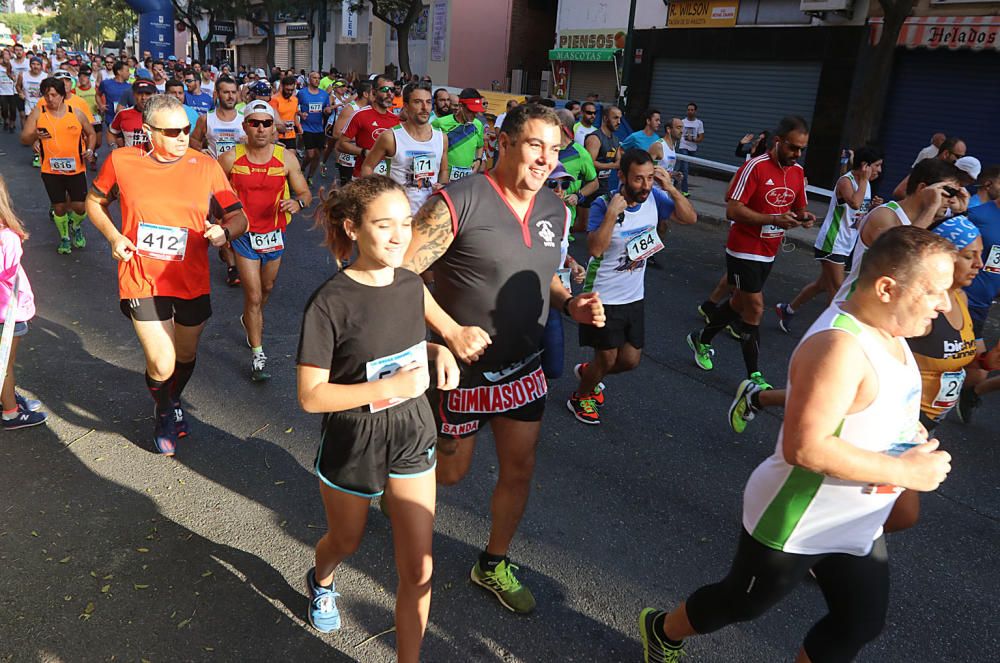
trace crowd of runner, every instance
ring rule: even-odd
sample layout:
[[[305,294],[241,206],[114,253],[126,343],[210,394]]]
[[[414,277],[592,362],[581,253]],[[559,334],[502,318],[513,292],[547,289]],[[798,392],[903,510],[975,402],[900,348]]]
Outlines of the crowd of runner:
[[[120,310],[133,327],[145,358],[145,381],[154,405],[153,447],[170,456],[191,430],[181,397],[194,372],[201,334],[211,316],[209,251],[227,264],[227,284],[241,287],[250,380],[267,381],[264,312],[282,261],[288,223],[310,207],[339,269],[307,300],[297,356],[299,404],[324,418],[314,467],[329,525],[306,578],[309,623],[323,633],[341,628],[336,568],[360,546],[372,498],[378,498],[393,528],[398,576],[396,634],[399,661],[417,661],[429,616],[436,485],[456,485],[468,474],[479,430],[491,427],[499,468],[492,497],[490,534],[469,576],[508,609],[521,615],[535,610],[535,599],[507,555],[529,497],[549,382],[563,375],[564,316],[577,323],[580,345],[594,350],[592,359],[574,366],[575,388],[565,405],[580,423],[598,426],[610,392],[605,379],[637,368],[645,342],[645,270],[663,249],[666,227],[694,224],[685,157],[705,135],[694,104],[668,122],[656,108],[642,113],[643,128],[619,141],[622,111],[613,105],[529,99],[492,116],[477,89],[434,89],[427,80],[343,77],[337,72],[239,71],[192,62],[35,55],[18,45],[3,51],[0,79],[4,126],[34,150],[63,254],[87,247],[82,224],[89,217],[118,263]],[[646,661],[678,661],[688,638],[757,617],[781,600],[810,572],[823,590],[830,611],[806,635],[797,661],[849,661],[883,629],[889,596],[885,534],[915,525],[920,493],[935,490],[950,472],[950,457],[929,434],[953,408],[968,423],[982,395],[997,388],[1000,348],[986,344],[983,327],[1000,288],[1000,167],[980,165],[960,138],[936,136],[886,202],[872,193],[884,156],[874,144],[850,152],[814,246],[821,274],[792,301],[775,305],[777,326],[787,334],[808,299],[825,294],[829,306],[807,329],[792,356],[784,389],[766,382],[759,362],[765,283],[789,229],[820,221],[808,210],[802,156],[811,133],[805,119],[788,115],[772,131],[745,135],[736,150],[747,158],[728,185],[724,279],[698,308],[706,324],[686,337],[697,368],[714,369],[713,337],[724,330],[739,340],[746,371],[729,411],[730,426],[740,434],[763,408],[785,409],[775,451],[757,467],[747,484],[737,550],[730,573],[670,611],[643,609],[638,622]],[[19,339],[35,311],[29,284],[19,264],[25,232],[0,186],[0,245],[4,266],[0,306]],[[5,429],[43,424],[42,404],[15,393],[12,351],[1,399]],[[586,265],[568,255],[574,238],[585,246]]]

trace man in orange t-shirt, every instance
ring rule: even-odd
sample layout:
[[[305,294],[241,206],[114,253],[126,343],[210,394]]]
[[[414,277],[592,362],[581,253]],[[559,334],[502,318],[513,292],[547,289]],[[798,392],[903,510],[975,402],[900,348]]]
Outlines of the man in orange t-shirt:
[[[143,129],[150,138],[151,153],[136,147],[114,150],[105,161],[87,198],[87,214],[110,244],[113,257],[119,261],[118,275],[122,312],[131,320],[146,357],[146,383],[156,405],[154,443],[160,453],[173,456],[178,438],[187,436],[188,428],[179,399],[193,372],[200,335],[211,313],[208,245],[219,247],[245,233],[248,222],[238,198],[216,160],[187,146],[191,127],[183,106],[174,96],[157,95],[148,102],[143,113]],[[107,211],[113,199],[121,202],[121,231],[114,224]],[[220,223],[206,224],[206,218],[218,219]]]
[[[292,76],[287,76],[281,79],[281,88],[280,93],[271,97],[270,103],[277,113],[279,120],[277,128],[280,142],[288,149],[292,151],[296,150],[296,136],[302,132],[298,110],[299,105],[296,86],[296,78]]]

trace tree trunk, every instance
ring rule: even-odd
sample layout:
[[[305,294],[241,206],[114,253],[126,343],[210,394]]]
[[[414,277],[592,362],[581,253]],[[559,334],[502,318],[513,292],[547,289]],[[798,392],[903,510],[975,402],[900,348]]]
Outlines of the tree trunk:
[[[274,12],[269,10],[267,14],[268,21],[265,30],[267,34],[266,40],[267,44],[267,58],[268,66],[272,67],[276,64],[275,59],[275,46],[274,23]]]
[[[879,0],[885,14],[882,32],[878,43],[873,48],[866,39],[859,62],[865,66],[858,93],[847,114],[845,138],[848,145],[853,146],[860,145],[877,138],[885,105],[896,48],[896,43],[904,22],[910,14],[915,3],[915,0]]]
[[[409,76],[411,73],[408,44],[410,29],[410,25],[405,25],[396,27],[397,35],[397,43],[399,63],[401,72]]]

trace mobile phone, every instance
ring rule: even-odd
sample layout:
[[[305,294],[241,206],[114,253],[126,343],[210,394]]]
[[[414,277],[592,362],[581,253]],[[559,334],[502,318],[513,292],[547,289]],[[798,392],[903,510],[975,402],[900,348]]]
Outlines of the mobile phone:
[[[942,187],[942,191],[944,196],[950,198],[957,196],[959,192],[959,190],[953,187],[946,185]]]

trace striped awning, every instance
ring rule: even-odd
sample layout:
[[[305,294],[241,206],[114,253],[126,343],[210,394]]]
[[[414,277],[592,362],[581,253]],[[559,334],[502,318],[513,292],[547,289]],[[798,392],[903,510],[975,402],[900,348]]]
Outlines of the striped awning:
[[[965,17],[911,17],[906,19],[897,40],[897,45],[909,48],[937,48],[981,50],[1000,50],[1000,16],[969,16]],[[884,19],[880,17],[870,18],[870,37],[872,45],[877,44],[882,35]]]

